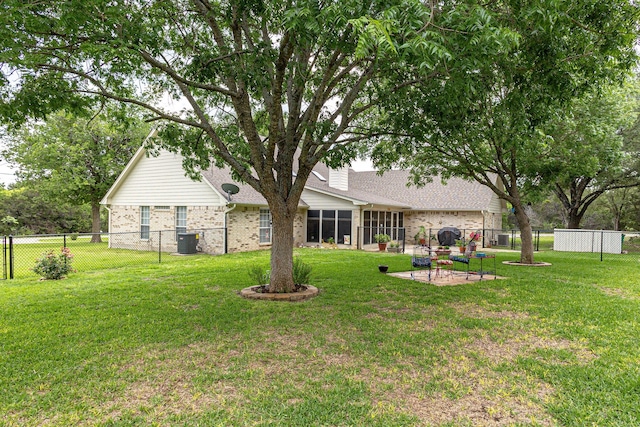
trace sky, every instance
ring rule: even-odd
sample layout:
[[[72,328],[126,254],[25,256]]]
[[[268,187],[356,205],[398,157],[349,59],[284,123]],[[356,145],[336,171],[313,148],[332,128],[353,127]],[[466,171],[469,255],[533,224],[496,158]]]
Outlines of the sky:
[[[9,184],[15,182],[15,177],[13,171],[4,161],[0,161],[0,182],[4,185],[5,189]]]
[[[351,168],[355,170],[356,171],[372,171],[376,170],[373,165],[372,161],[367,159],[368,160],[356,160],[351,164]]]

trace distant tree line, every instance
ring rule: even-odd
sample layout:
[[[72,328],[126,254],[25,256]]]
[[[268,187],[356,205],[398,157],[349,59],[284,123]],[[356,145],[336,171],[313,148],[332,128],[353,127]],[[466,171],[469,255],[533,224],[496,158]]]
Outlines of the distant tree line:
[[[0,189],[0,234],[5,235],[55,234],[60,233],[87,232],[91,231],[91,209],[88,204],[80,205],[75,205],[54,200],[36,189],[28,186],[19,186],[14,189]]]

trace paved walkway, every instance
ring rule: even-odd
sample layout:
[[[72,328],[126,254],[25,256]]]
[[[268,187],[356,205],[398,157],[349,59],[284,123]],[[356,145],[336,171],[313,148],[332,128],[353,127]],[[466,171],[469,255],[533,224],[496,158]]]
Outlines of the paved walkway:
[[[484,281],[498,279],[504,279],[504,277],[485,274],[482,278],[476,274],[469,274],[468,279],[466,272],[459,271],[449,275],[448,273],[436,276],[436,272],[434,268],[431,272],[431,281],[429,281],[429,272],[426,270],[417,270],[413,271],[415,280],[418,281],[432,284],[436,286],[452,286],[473,283],[483,280]],[[404,279],[411,280],[411,271],[406,271],[404,272],[398,272],[388,273],[388,275]]]

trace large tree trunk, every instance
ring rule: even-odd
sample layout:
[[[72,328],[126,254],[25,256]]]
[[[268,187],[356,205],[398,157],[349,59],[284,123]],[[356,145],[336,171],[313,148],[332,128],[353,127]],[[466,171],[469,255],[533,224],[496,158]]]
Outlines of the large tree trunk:
[[[522,247],[521,248],[521,257],[520,262],[524,264],[534,264],[534,252],[532,228],[530,222],[523,205],[520,203],[518,204],[514,204],[515,214],[519,227]]]
[[[620,190],[607,193],[607,197],[608,207],[612,215],[613,227],[614,230],[619,231],[621,228],[621,223],[623,214],[627,201],[628,189],[624,189]],[[616,199],[616,194],[620,195],[619,202]]]
[[[272,228],[271,271],[269,292],[280,293],[294,291],[293,270],[293,228],[296,209],[280,209],[272,210]],[[294,212],[287,212],[292,210]]]
[[[100,232],[101,227],[100,212],[100,206],[99,202],[91,202],[92,216],[92,232],[91,243],[101,243],[101,236]]]
[[[580,227],[580,223],[583,216],[582,214],[579,214],[577,209],[573,209],[566,212],[568,213],[568,217],[567,228],[570,229],[579,229]]]

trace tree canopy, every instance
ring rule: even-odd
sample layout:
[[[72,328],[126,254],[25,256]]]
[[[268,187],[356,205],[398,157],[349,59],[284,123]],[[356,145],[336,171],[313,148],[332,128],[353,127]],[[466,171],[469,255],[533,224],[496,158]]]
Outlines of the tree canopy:
[[[228,164],[237,176],[265,196],[274,219],[270,292],[292,290],[293,221],[304,185],[314,165],[321,160],[336,167],[354,156],[353,143],[366,141],[380,145],[379,153],[412,154],[416,171],[471,177],[491,186],[487,173],[498,173],[508,190],[499,194],[520,209],[519,182],[527,177],[527,164],[519,159],[533,157],[541,141],[532,130],[549,115],[547,110],[595,83],[615,79],[635,61],[636,6],[626,0],[598,1],[527,0],[426,2],[411,0],[278,1],[244,0],[126,0],[115,2],[104,0],[4,0],[0,6],[0,62],[4,80],[0,114],[17,123],[25,117],[41,117],[61,107],[80,109],[105,98],[136,105],[147,110],[149,120],[161,122],[159,135],[164,145],[184,155],[186,168],[193,176],[212,162]],[[162,98],[168,96],[185,101],[182,112],[163,108]]]
[[[639,118],[640,106],[640,86],[635,79],[622,86],[606,87],[598,92],[589,92],[570,103],[566,110],[552,119],[541,128],[551,139],[539,171],[541,177],[553,190],[565,209],[568,228],[579,228],[581,219],[593,202],[608,191],[618,189],[640,186],[640,142],[634,139],[632,128]]]
[[[638,8],[626,0],[603,2],[577,0],[572,2],[524,1],[495,1],[487,5],[498,25],[518,35],[518,43],[493,56],[493,60],[477,64],[472,70],[451,64],[451,72],[445,82],[411,87],[406,93],[399,94],[395,108],[403,113],[387,115],[398,133],[406,135],[406,144],[378,144],[373,151],[378,165],[389,167],[395,164],[412,168],[415,181],[419,183],[437,174],[443,179],[458,176],[476,180],[490,187],[496,194],[514,207],[522,238],[521,263],[534,263],[531,229],[526,213],[527,197],[533,197],[541,181],[540,172],[545,154],[549,152],[550,142],[539,127],[558,114],[573,99],[581,94],[624,79],[636,60],[634,45],[637,35]],[[496,185],[495,176],[499,177],[501,185]]]
[[[178,0],[69,1],[5,0],[0,6],[0,60],[5,81],[0,114],[16,123],[26,116],[39,118],[58,108],[82,108],[103,97],[145,108],[149,120],[161,122],[159,135],[164,145],[184,155],[186,169],[193,175],[213,162],[228,164],[237,176],[265,196],[272,214],[274,231],[270,291],[292,290],[293,220],[304,185],[314,165],[321,160],[336,166],[356,156],[351,144],[366,140],[400,140],[388,123],[389,113],[403,114],[388,107],[411,87],[447,80],[471,89],[476,83],[471,70],[490,67],[493,55],[517,43],[517,36],[506,27],[495,25],[488,8],[475,1],[436,2],[371,0],[314,1]],[[162,98],[168,96],[186,102],[182,112],[163,108]],[[453,64],[465,71],[452,72]]]
[[[37,185],[39,192],[64,203],[68,202],[77,205],[90,204],[92,213],[92,241],[99,242],[101,229],[100,212],[100,201],[142,143],[148,132],[148,127],[128,111],[120,111],[109,108],[94,117],[82,117],[63,111],[49,115],[44,122],[28,122],[13,133],[1,155],[16,168],[16,174],[19,181],[33,186]]]

